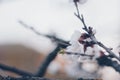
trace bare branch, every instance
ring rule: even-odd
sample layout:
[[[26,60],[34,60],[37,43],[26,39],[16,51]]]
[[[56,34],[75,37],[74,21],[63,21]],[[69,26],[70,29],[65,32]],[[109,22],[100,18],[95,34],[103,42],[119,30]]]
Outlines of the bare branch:
[[[104,49],[112,56],[118,60],[120,61],[120,58],[115,55],[115,53],[114,53],[108,48],[103,44],[100,42],[98,42],[98,45]]]
[[[0,76],[0,80],[54,80],[52,79],[39,77],[9,77],[11,76],[6,77]]]
[[[15,73],[22,76],[33,76],[33,74],[25,71],[23,71],[19,69],[5,65],[6,64],[0,64],[0,69],[11,72]]]
[[[89,31],[85,23],[84,18],[82,14],[80,15],[78,7],[77,2],[73,2],[75,3],[75,8],[76,6],[77,13],[74,13],[77,18],[81,21],[84,26],[83,29],[89,33]]]
[[[59,51],[61,46],[59,45],[58,45],[55,50],[50,53],[46,58],[43,63],[40,67],[38,71],[35,76],[39,77],[43,77],[44,76],[49,65],[56,57],[58,52]]]
[[[99,65],[102,66],[108,66],[113,67],[116,71],[120,73],[120,65],[117,61],[113,61],[112,59],[107,56],[103,56],[99,58],[97,58],[97,60]]]
[[[28,25],[22,21],[20,20],[17,22],[20,23],[22,26],[23,24],[23,28],[24,27],[31,30],[33,32],[37,35],[46,37],[52,40],[52,41],[57,43],[60,44],[68,46],[69,44],[69,42],[61,39],[57,37],[54,35],[49,35],[43,34],[38,31],[33,27]]]

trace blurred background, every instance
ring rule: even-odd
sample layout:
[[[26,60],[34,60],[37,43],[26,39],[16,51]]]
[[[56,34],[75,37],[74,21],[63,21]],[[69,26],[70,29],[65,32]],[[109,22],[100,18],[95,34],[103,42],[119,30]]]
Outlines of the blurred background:
[[[49,39],[42,36],[39,36],[35,34],[30,30],[23,27],[18,21],[20,20],[31,26],[32,26],[38,31],[41,33],[46,34],[50,34],[54,33],[60,38],[66,40],[70,40],[72,33],[76,30],[83,32],[82,29],[83,26],[81,22],[75,17],[74,12],[76,12],[76,10],[72,1],[73,0],[0,0],[0,63],[3,63],[29,72],[36,73],[38,69],[42,62],[49,53],[55,48],[55,44]],[[97,39],[109,47],[115,48],[114,49],[114,51],[117,52],[116,50],[120,43],[119,38],[120,40],[119,32],[120,34],[120,27],[119,29],[120,23],[120,8],[119,10],[120,4],[119,6],[120,2],[119,0],[82,0],[79,4],[80,13],[82,13],[83,14],[87,25],[92,26],[96,31],[96,35]],[[69,68],[70,62],[65,59],[62,55],[58,55],[57,57],[50,65],[47,72],[46,77],[55,77],[60,78],[64,76],[65,78],[69,78],[71,75],[74,76],[74,74],[70,74],[72,70]],[[15,74],[9,73],[9,75],[16,76]]]

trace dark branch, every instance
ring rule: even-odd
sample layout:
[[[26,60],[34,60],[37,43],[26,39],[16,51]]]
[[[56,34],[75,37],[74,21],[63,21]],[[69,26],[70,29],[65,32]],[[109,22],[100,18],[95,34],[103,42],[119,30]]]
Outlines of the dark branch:
[[[116,53],[114,53],[108,48],[103,44],[100,42],[98,42],[98,45],[106,50],[109,54],[115,58],[120,61],[120,57],[118,57],[114,54]]]
[[[97,59],[99,65],[102,66],[108,66],[113,67],[116,71],[120,73],[120,64],[116,61],[110,60],[112,59],[107,56],[103,56]]]
[[[75,8],[76,6],[77,13],[74,13],[77,18],[81,21],[84,26],[84,28],[83,29],[88,32],[89,32],[89,31],[85,23],[84,18],[82,14],[80,16],[79,9],[77,3],[78,2],[74,2],[75,4]]]
[[[0,80],[54,80],[52,79],[47,78],[35,77],[18,77],[20,78],[16,77],[8,77],[10,76],[6,77],[0,76]]]
[[[34,75],[25,71],[23,71],[19,69],[5,65],[6,64],[0,64],[0,69],[11,72],[18,74],[16,75],[27,76],[32,76]]]
[[[42,65],[41,67],[40,65],[40,67],[37,74],[36,75],[36,76],[41,77],[43,77],[44,76],[49,65],[56,57],[58,52],[59,52],[61,48],[66,48],[67,46],[62,44],[58,44],[54,51],[51,52],[46,58]]]
[[[55,58],[57,56],[57,52],[60,50],[60,46],[57,46],[55,50],[48,55],[43,63],[39,69],[36,75],[35,76],[43,77],[44,76],[49,65]]]

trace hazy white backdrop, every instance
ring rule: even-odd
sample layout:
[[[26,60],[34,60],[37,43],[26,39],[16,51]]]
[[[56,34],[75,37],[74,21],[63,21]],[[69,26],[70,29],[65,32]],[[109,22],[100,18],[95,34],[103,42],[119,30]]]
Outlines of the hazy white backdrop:
[[[0,0],[0,44],[14,43],[18,43],[27,45],[32,47],[38,50],[45,50],[51,46],[52,43],[47,39],[46,38],[35,35],[34,33],[29,30],[28,30],[18,23],[18,20],[22,20],[23,21],[27,24],[34,27],[36,29],[40,32],[42,33],[49,34],[50,32],[54,32],[61,38],[66,39],[64,40],[69,40],[72,34],[75,30],[79,30],[82,31],[82,26],[83,26],[79,20],[74,16],[74,13],[76,10],[73,3],[72,4],[72,0]],[[120,29],[119,31],[120,22],[119,24],[120,16],[120,11],[119,7],[120,3],[120,0],[87,0],[87,2],[83,4],[79,4],[80,13],[81,13],[84,15],[87,25],[94,27],[95,30],[96,28],[96,36],[98,39],[98,40],[102,42],[109,47],[117,47],[120,42],[119,43],[120,36],[119,38]],[[41,47],[42,45],[42,49]]]

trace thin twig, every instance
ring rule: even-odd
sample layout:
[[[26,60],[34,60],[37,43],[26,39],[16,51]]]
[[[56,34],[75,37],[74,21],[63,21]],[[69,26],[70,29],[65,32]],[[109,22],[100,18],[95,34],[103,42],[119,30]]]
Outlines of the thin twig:
[[[82,56],[86,56],[91,58],[95,56],[93,55],[88,55],[83,53],[79,53],[69,52],[65,52],[66,54],[71,55],[77,55]]]
[[[91,27],[87,27],[87,25],[85,23],[83,15],[80,16],[80,15],[77,3],[75,3],[75,6],[77,10],[77,14],[76,12],[75,15],[82,23],[84,27],[83,28],[88,34],[89,35],[90,35],[91,40],[95,43],[99,45],[101,47],[107,51],[105,52],[107,52],[115,58],[120,61],[120,58],[119,57],[114,54],[116,53],[114,53],[102,43],[98,41],[97,40],[93,34],[91,33],[89,28]]]
[[[76,6],[77,13],[74,13],[77,18],[81,21],[84,26],[84,28],[83,29],[88,32],[89,32],[89,31],[85,23],[84,19],[83,14],[80,15],[79,9],[77,3],[78,2],[74,2],[75,4],[75,8]]]
[[[30,26],[23,22],[24,21],[19,20],[18,23],[19,23],[25,27],[25,28],[29,29],[35,33],[35,34],[45,36],[47,35],[42,34],[36,30],[33,26]]]

